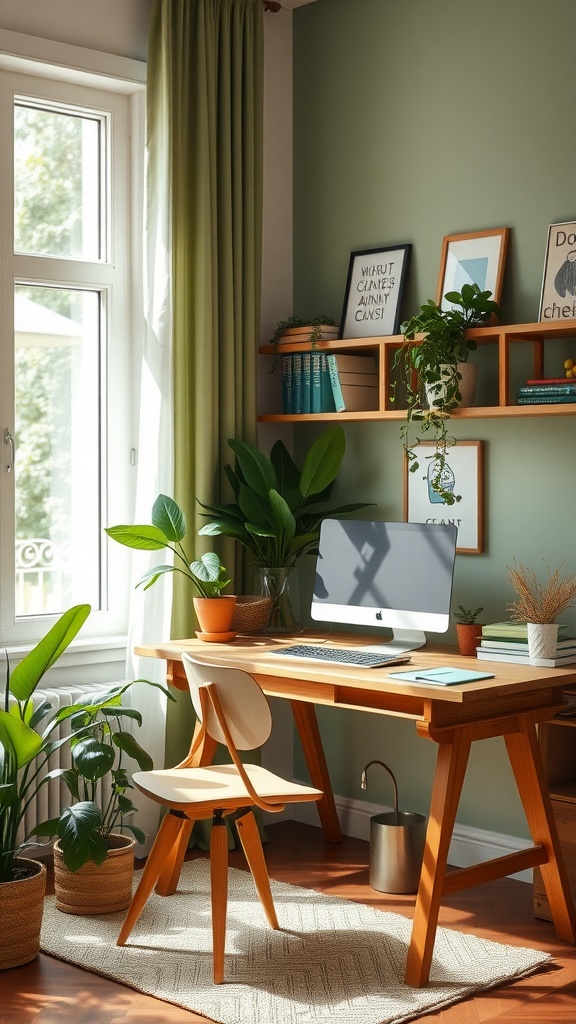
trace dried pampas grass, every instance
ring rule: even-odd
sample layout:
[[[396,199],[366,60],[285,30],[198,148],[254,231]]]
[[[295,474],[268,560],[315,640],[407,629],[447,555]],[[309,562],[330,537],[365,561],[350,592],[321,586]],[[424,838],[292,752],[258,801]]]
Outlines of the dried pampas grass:
[[[548,579],[544,585],[539,582],[534,571],[525,567],[514,559],[514,566],[507,566],[509,581],[518,594],[518,599],[507,607],[511,621],[527,623],[553,623],[563,610],[574,605],[576,594],[576,576],[572,575],[561,578],[560,573],[563,563],[552,572],[547,566]]]

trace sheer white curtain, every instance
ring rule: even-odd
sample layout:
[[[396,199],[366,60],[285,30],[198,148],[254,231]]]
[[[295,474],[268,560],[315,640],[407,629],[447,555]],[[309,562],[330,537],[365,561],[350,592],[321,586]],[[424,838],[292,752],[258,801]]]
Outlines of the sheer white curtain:
[[[134,522],[149,523],[153,502],[159,493],[173,494],[173,445],[171,251],[170,179],[165,134],[169,120],[167,95],[156,92],[153,111],[148,104],[147,126],[144,261],[144,286],[145,322],[140,373],[134,384],[139,388],[139,412],[137,481]],[[134,586],[147,565],[143,563],[143,553],[135,552],[133,559],[129,624],[127,675],[132,679],[145,678],[165,685],[166,662],[155,659],[136,657],[134,647],[140,643],[169,638],[172,601],[171,574],[166,574],[146,592]],[[132,705],[142,713],[143,723],[137,734],[138,740],[153,758],[155,767],[165,767],[166,699],[158,688],[141,685],[132,688]],[[138,857],[148,853],[157,830],[160,806],[136,792],[132,797],[139,810],[136,823],[147,835],[147,843],[136,848]],[[149,563],[168,562],[165,551],[150,556]]]

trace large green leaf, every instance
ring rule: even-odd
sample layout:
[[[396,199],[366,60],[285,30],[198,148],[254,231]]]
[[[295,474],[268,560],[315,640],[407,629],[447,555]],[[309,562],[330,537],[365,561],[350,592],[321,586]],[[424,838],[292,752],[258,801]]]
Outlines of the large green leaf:
[[[22,660],[11,673],[9,687],[12,694],[18,701],[24,701],[29,698],[46,671],[53,665],[75,637],[90,613],[90,604],[73,606],[61,616],[45,636]]]
[[[293,510],[301,500],[299,485],[301,472],[296,465],[283,442],[278,440],[271,449],[270,460],[275,470],[277,483],[275,488],[285,499]]]
[[[203,582],[216,582],[220,578],[221,568],[219,557],[215,552],[209,552],[202,555],[199,559],[192,562],[190,567],[193,574],[195,576]]]
[[[112,739],[114,743],[125,753],[137,762],[141,770],[148,771],[154,767],[152,758],[140,745],[132,734],[128,732],[118,731],[113,734]]]
[[[315,440],[308,452],[305,460],[300,481],[300,490],[304,499],[310,495],[321,493],[335,478],[340,468],[345,449],[345,437],[341,426],[335,425],[324,432]]]
[[[273,512],[278,528],[278,533],[281,533],[285,541],[291,540],[294,535],[296,528],[296,524],[295,519],[286,501],[276,490],[272,489],[269,494],[270,506]]]
[[[115,760],[115,751],[111,745],[100,741],[95,737],[89,736],[74,746],[73,753],[74,762],[81,775],[90,781],[95,781],[106,775],[113,767]]]
[[[158,527],[150,525],[119,525],[104,529],[106,534],[119,543],[130,548],[141,550],[159,550],[167,546],[168,539]]]
[[[271,462],[256,448],[250,444],[233,439],[229,439],[228,444],[235,454],[245,482],[250,488],[262,497],[267,498],[269,491],[277,486],[276,476]]]
[[[42,739],[39,735],[20,719],[0,709],[0,742],[5,749],[14,753],[18,768],[21,768],[30,762],[42,750]]]
[[[276,518],[270,502],[270,491],[266,492],[266,495],[259,494],[246,485],[242,484],[239,491],[238,499],[240,508],[246,520],[265,528],[276,529]]]
[[[176,502],[170,497],[160,493],[155,501],[152,510],[152,524],[160,530],[169,541],[174,542],[178,542],[185,536],[187,524],[185,515]]]

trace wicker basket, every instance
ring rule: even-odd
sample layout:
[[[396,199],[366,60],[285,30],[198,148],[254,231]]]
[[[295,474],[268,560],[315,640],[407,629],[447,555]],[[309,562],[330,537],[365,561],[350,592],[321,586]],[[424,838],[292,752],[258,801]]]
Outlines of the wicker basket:
[[[272,604],[272,598],[259,595],[242,595],[237,597],[231,628],[236,632],[242,634],[262,631],[267,624]]]
[[[105,861],[99,866],[90,860],[74,873],[66,867],[57,840],[54,846],[54,866],[55,904],[57,909],[65,913],[80,915],[93,915],[111,913],[126,909],[131,903],[135,840],[127,836],[113,834],[109,837],[110,847]]]
[[[46,880],[46,867],[40,862],[24,858],[20,858],[16,860],[16,866],[33,866],[35,870],[33,874],[15,881],[4,882],[0,887],[0,902],[2,926],[0,930],[0,970],[9,969],[23,965],[34,959],[39,953],[40,936]]]

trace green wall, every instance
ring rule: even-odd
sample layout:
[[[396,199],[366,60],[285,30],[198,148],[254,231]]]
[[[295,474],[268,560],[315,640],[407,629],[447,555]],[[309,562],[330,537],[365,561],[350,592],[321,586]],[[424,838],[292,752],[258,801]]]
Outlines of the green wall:
[[[294,312],[305,316],[321,312],[340,317],[350,251],[410,241],[414,249],[402,313],[404,318],[435,293],[443,235],[506,225],[512,229],[501,305],[508,323],[536,321],[548,225],[576,217],[573,91],[576,6],[572,0],[319,0],[294,12]],[[453,428],[457,438],[485,441],[485,550],[481,556],[457,556],[453,603],[483,607],[486,621],[504,618],[513,594],[506,582],[506,566],[514,558],[542,572],[565,559],[564,572],[576,572],[576,539],[574,533],[576,420],[569,417],[462,421]],[[401,804],[413,810],[427,810],[435,752],[434,745],[418,738],[412,725],[376,716],[322,709],[320,721],[336,793],[389,804],[391,797],[386,780],[375,772],[366,795],[360,789],[360,770],[371,757],[384,758],[398,774]],[[402,519],[403,462],[397,422],[346,425],[347,451],[337,490],[342,499],[375,501],[386,518]],[[501,740],[493,740],[475,750],[458,817],[459,823],[519,836],[528,834]],[[558,371],[566,354],[576,355],[576,344],[549,342],[546,372]],[[296,449],[309,443],[317,428],[300,426],[295,432]],[[309,566],[300,579],[304,607],[309,593]],[[574,609],[564,619],[576,629]]]

